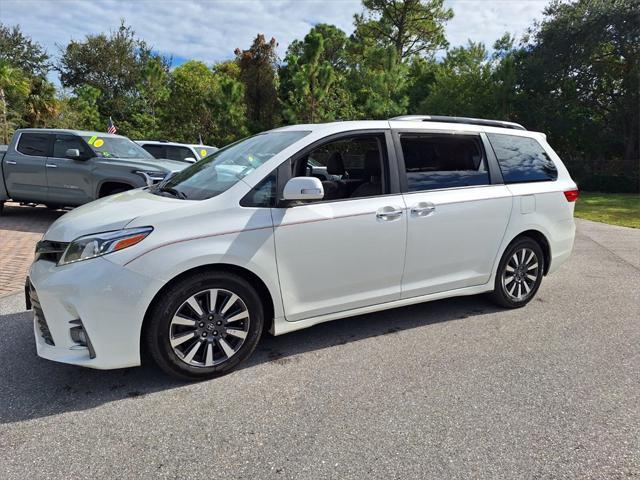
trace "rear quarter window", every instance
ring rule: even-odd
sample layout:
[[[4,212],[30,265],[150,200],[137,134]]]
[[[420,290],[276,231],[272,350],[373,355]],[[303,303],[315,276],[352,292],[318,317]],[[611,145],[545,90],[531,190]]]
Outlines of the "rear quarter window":
[[[556,166],[538,141],[532,138],[512,135],[487,133],[487,135],[493,148],[499,164],[505,184],[556,180],[558,175]]]

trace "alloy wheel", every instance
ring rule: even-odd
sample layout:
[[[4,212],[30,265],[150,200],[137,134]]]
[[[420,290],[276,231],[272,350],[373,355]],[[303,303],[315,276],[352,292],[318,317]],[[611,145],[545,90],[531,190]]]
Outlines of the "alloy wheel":
[[[183,302],[174,314],[169,327],[169,341],[174,353],[186,364],[197,367],[210,367],[218,365],[226,361],[238,352],[248,335],[250,320],[248,308],[242,299],[234,293],[225,289],[208,289],[196,293]]]
[[[517,302],[521,302],[527,299],[533,291],[540,274],[540,262],[535,252],[529,248],[524,247],[515,251],[505,266],[502,276],[502,285],[507,296],[511,299]]]

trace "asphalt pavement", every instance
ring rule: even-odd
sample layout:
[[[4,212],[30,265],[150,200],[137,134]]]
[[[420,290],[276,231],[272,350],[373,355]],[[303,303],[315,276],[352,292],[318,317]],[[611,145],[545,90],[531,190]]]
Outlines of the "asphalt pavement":
[[[30,312],[25,312],[21,296],[0,298],[0,479],[132,478],[333,479],[553,478],[618,479],[640,478],[640,231],[580,221],[573,257],[556,273],[544,279],[539,295],[523,310],[500,310],[481,297],[450,299],[332,322],[276,338],[266,338],[244,368],[222,378],[196,384],[175,383],[152,367],[98,372],[36,358]]]

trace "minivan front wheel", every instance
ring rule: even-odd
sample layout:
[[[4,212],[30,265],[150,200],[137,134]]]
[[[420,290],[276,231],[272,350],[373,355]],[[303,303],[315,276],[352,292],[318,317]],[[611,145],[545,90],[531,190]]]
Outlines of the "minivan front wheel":
[[[529,238],[521,238],[508,247],[503,255],[498,268],[495,281],[494,290],[491,294],[492,300],[499,305],[508,308],[518,308],[527,304],[535,295],[541,283],[544,270],[544,258],[542,250],[538,243]]]
[[[213,272],[196,273],[179,281],[157,302],[149,313],[148,324],[145,330],[147,350],[158,366],[171,375],[186,380],[198,380],[226,374],[251,355],[259,340],[264,322],[263,306],[260,297],[252,286],[242,278],[231,273]]]

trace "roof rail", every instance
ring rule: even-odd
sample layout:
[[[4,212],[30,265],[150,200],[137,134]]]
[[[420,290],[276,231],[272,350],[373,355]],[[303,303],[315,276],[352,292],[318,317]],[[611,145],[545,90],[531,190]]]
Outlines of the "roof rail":
[[[452,123],[467,124],[489,126],[521,130],[526,130],[523,126],[517,123],[505,121],[463,117],[447,116],[413,115],[405,115],[391,118],[390,121],[413,121],[436,122]]]

